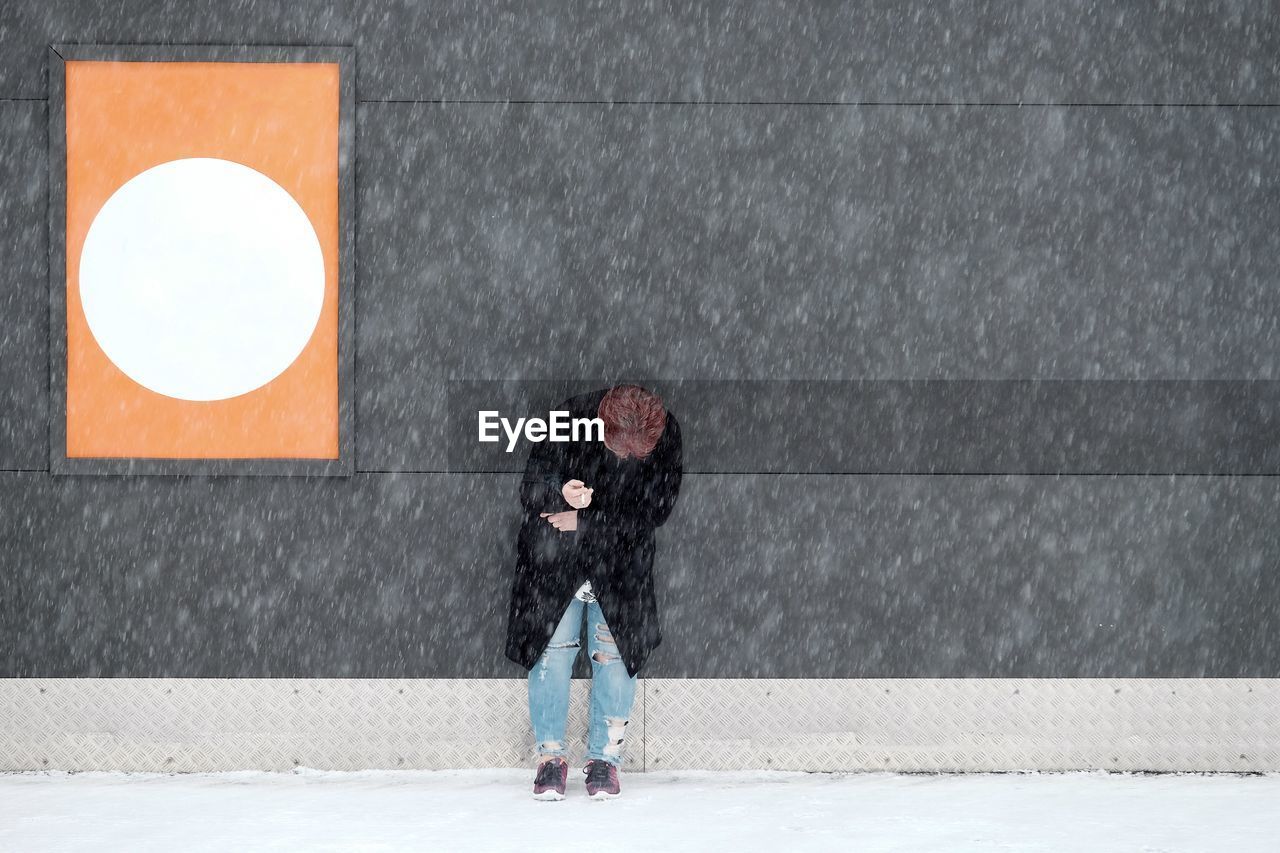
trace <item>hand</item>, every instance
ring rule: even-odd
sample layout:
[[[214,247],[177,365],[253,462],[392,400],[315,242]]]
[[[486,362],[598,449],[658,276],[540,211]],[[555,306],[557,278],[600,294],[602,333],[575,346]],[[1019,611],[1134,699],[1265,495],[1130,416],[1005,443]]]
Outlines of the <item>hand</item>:
[[[572,510],[555,513],[540,513],[540,517],[545,519],[558,530],[564,532],[576,531],[577,527],[577,511]]]
[[[577,509],[585,508],[590,505],[593,489],[586,487],[581,480],[574,479],[565,483],[562,489],[562,495],[568,504]]]

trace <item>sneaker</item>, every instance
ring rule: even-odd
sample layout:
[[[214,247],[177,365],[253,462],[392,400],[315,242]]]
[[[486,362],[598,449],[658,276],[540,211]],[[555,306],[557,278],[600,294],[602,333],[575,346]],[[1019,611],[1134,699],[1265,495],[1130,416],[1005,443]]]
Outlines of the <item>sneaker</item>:
[[[586,788],[590,799],[608,799],[620,797],[620,787],[618,769],[612,762],[596,759],[590,759],[587,763],[582,772],[586,774]]]
[[[555,756],[539,763],[533,789],[533,798],[540,800],[562,800],[565,795],[567,779],[567,762],[563,757]]]

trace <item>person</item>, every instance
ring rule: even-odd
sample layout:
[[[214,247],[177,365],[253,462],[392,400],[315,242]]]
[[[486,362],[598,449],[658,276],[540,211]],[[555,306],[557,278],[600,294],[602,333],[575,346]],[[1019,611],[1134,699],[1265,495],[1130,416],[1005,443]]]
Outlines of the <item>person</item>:
[[[592,800],[619,797],[622,751],[640,670],[662,639],[652,576],[655,530],[667,521],[679,494],[683,474],[679,425],[659,396],[637,385],[623,384],[573,397],[559,406],[573,417],[601,418],[604,439],[536,443],[531,450],[519,492],[524,518],[520,529],[508,619],[505,655],[528,670],[529,711],[538,757],[534,783],[534,798],[556,800],[564,798],[568,772],[565,734],[572,669],[580,648],[580,636],[585,615],[592,676],[585,787]]]

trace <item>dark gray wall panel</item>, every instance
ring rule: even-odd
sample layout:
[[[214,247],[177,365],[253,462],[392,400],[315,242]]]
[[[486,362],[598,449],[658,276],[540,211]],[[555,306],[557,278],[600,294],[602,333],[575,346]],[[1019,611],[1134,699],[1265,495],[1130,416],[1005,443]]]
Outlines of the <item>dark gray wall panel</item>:
[[[351,44],[353,40],[352,4],[334,0],[122,0],[108,3],[77,0],[4,0],[0,13],[0,98],[47,98],[46,53],[50,44],[67,43],[98,44],[148,43],[153,44]]]
[[[0,469],[46,469],[48,465],[47,447],[48,349],[47,244],[46,105],[41,102],[0,101],[0,320],[5,324],[0,334]]]
[[[316,44],[355,43],[360,50],[360,97],[380,99],[853,101],[1276,103],[1280,88],[1280,36],[1270,3],[1209,2],[1154,6],[1082,2],[1012,4],[996,1],[906,5],[890,0],[867,2],[574,2],[364,0],[348,3],[326,0],[128,0],[108,4],[55,0],[5,0],[0,18],[0,97],[44,98],[44,46],[54,42]]]
[[[1014,3],[990,0],[929,4],[879,0],[871,2],[607,2],[549,2],[427,3],[380,0],[366,3],[357,33],[362,54],[362,96],[375,98],[839,101],[1276,102],[1280,77],[1280,35],[1273,5],[1236,2],[1117,4],[1079,1]]]
[[[1280,487],[1274,478],[821,477],[691,475],[673,518],[659,533],[657,586],[665,638],[646,675],[699,677],[1280,677],[1280,586],[1274,571]],[[360,475],[348,480],[329,478],[82,477],[0,474],[0,676],[185,676],[514,677],[523,673],[501,655],[517,511],[516,476]]]
[[[446,467],[449,381],[644,376],[678,380],[1278,380],[1280,197],[1275,108],[817,106],[828,101],[1277,104],[1280,52],[1273,8],[1225,2],[1144,8],[1086,4],[737,4],[202,2],[135,0],[107,5],[15,0],[0,7],[0,96],[43,99],[48,42],[357,43],[362,99],[493,100],[495,104],[364,103],[359,112],[358,467],[372,472]],[[666,638],[646,675],[703,677],[1280,676],[1276,478],[694,475],[659,541],[658,588]],[[516,517],[515,475],[365,474],[342,478],[51,476],[0,471],[0,676],[519,676],[501,653]],[[47,407],[43,103],[0,103],[0,246],[7,327],[0,339],[0,463],[9,468],[43,467]],[[1174,414],[1173,435],[1217,434],[1245,467],[1274,463],[1267,398],[1206,397]],[[964,458],[940,420],[915,437],[918,461]],[[675,399],[696,427],[691,453],[732,452],[693,400]],[[509,104],[521,100],[753,101],[752,105]],[[960,383],[942,386],[935,412],[965,415]],[[788,465],[812,472],[824,448],[798,444]],[[1216,461],[1178,443],[1156,449],[1184,461]],[[1131,465],[1122,442],[1106,448],[1104,469]]]
[[[385,476],[342,478],[71,475],[63,477],[4,475],[4,500],[0,502],[0,622],[6,673],[91,676],[203,673],[212,676],[342,675],[437,670],[461,674],[480,662],[482,672],[496,670],[490,608],[476,591],[492,594],[506,569],[497,558],[515,533],[491,529],[478,536],[458,529],[462,506],[485,506],[483,524],[514,523],[514,499],[499,505],[497,481]]]
[[[681,379],[1063,378],[1068,379],[1280,379],[1280,289],[1274,286],[1280,239],[1280,149],[1273,145],[1280,111],[1129,108],[1000,108],[365,104],[361,109],[359,357],[360,466],[369,469],[443,470],[447,379],[552,379],[623,375]]]
[[[663,531],[661,604],[671,643],[652,657],[654,675],[701,677],[793,677],[797,671],[820,677],[1002,677],[1271,676],[1280,669],[1280,640],[1272,628],[1280,614],[1280,586],[1273,569],[1280,536],[1265,520],[1280,498],[1274,479],[973,477],[774,477],[706,476],[694,478],[683,512]]]

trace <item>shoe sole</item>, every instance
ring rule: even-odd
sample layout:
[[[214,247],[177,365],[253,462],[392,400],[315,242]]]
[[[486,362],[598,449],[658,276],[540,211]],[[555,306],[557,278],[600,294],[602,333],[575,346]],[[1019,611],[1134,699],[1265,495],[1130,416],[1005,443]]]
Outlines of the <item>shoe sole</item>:
[[[535,800],[546,801],[556,801],[565,799],[563,794],[553,789],[539,793],[535,793],[532,795]]]
[[[599,791],[593,794],[589,794],[588,798],[592,800],[602,800],[615,799],[621,796],[620,792],[618,793],[611,793],[603,791]]]

